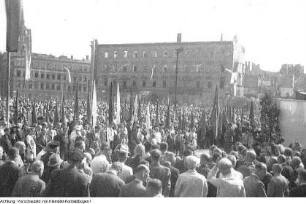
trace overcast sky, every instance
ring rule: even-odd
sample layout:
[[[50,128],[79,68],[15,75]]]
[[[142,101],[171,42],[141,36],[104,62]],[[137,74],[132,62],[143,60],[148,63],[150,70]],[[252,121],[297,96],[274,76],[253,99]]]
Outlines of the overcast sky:
[[[23,0],[26,26],[32,30],[33,52],[46,54],[74,56],[74,58],[81,59],[90,54],[90,41],[94,38],[98,39],[99,44],[110,43],[136,43],[159,42],[175,42],[177,33],[182,33],[182,41],[218,41],[222,32],[225,40],[232,40],[234,35],[238,35],[238,41],[246,48],[246,58],[259,64],[263,69],[271,71],[278,71],[282,63],[305,64],[306,52],[306,0],[300,0]],[[4,0],[0,0],[0,51],[5,51],[6,23]]]

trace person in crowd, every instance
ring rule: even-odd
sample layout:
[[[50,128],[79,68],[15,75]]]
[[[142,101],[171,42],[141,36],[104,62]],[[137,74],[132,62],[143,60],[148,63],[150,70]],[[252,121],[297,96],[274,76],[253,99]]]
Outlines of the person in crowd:
[[[7,161],[3,164],[0,167],[0,197],[11,197],[13,189],[19,177],[21,177],[23,173],[21,168],[17,166],[16,161],[19,155],[19,151],[17,148],[13,147],[7,151]]]
[[[273,164],[272,169],[274,175],[273,176],[273,177],[268,185],[267,194],[268,197],[288,197],[289,193],[289,182],[281,173],[283,169],[282,165],[280,164]]]
[[[163,186],[162,193],[164,197],[168,197],[171,185],[170,179],[171,175],[170,169],[160,164],[160,160],[161,154],[160,150],[156,149],[151,151],[151,159],[152,161],[150,165],[150,178],[154,178],[160,180],[162,183],[162,188]]]
[[[196,171],[196,167],[198,167],[199,163],[199,159],[195,156],[188,156],[187,158],[186,156],[186,161],[188,170],[185,172],[179,175],[178,179],[176,183],[174,195],[176,197],[206,197],[208,192],[208,185],[205,177]]]
[[[243,182],[240,178],[238,178],[232,174],[232,164],[230,160],[226,158],[223,158],[218,161],[218,165],[215,166],[208,174],[208,181],[217,188],[217,197],[244,197],[246,196],[245,189]],[[218,172],[219,170],[222,177],[223,178],[218,178],[216,177]]]
[[[251,173],[255,171],[254,170],[256,160],[256,156],[257,156],[254,150],[248,150],[247,149],[246,154],[244,165],[243,163],[239,168],[238,166],[238,171],[242,173],[243,177],[243,178],[247,178],[246,177],[251,175]]]
[[[170,182],[171,180],[171,186],[169,194],[169,197],[174,197],[174,193],[175,187],[179,174],[179,170],[173,166],[175,163],[175,154],[172,152],[167,152],[164,157],[164,162],[165,163],[161,164],[169,168],[171,173]]]
[[[89,182],[88,178],[82,173],[77,170],[77,166],[81,163],[84,158],[84,153],[78,150],[75,150],[69,153],[69,165],[67,168],[54,170],[51,174],[49,182],[46,187],[45,196],[50,197],[89,197]]]
[[[179,169],[181,175],[182,172],[183,173],[188,170],[186,166],[186,159],[184,159],[188,156],[189,156],[193,155],[193,151],[189,149],[186,149],[183,153],[183,158],[181,159],[177,159],[175,164],[174,165],[175,168]]]
[[[4,151],[2,146],[0,146],[0,166],[5,163],[4,158],[3,160],[4,156]]]
[[[59,152],[59,142],[52,141],[48,143],[46,149],[45,147],[45,152],[42,156],[41,154],[40,160],[43,161],[45,167],[47,166],[50,156],[55,153],[58,154]],[[39,159],[38,157],[37,159]]]
[[[149,177],[150,170],[149,170],[148,166],[144,165],[145,164],[140,164],[136,169],[135,174],[134,172],[135,179],[133,179],[133,180],[122,187],[120,193],[120,197],[147,197],[147,193],[144,183],[146,183]]]
[[[49,181],[50,176],[53,171],[54,170],[56,169],[60,169],[62,164],[63,164],[63,160],[61,159],[59,154],[55,153],[53,153],[49,158],[49,160],[46,167],[44,167],[44,170],[42,176],[42,180],[47,184]]]
[[[136,146],[134,150],[134,155],[133,157],[129,157],[126,162],[126,165],[130,166],[133,170],[134,171],[135,171],[137,167],[140,163],[141,160],[144,159],[145,155],[145,149],[144,145],[140,144],[136,145]]]
[[[91,163],[91,167],[92,169],[94,174],[100,173],[104,173],[109,169],[110,165],[110,164],[107,158],[108,158],[111,151],[111,149],[108,143],[104,142],[101,144],[100,151],[100,155],[95,157],[92,161]]]
[[[90,195],[93,197],[119,197],[119,196],[121,189],[125,184],[123,180],[118,177],[118,174],[120,174],[122,170],[121,166],[122,166],[120,163],[116,162],[111,165],[109,170],[108,170],[104,173],[98,173],[93,176],[90,186]]]
[[[39,160],[35,160],[31,166],[31,170],[28,174],[23,176],[19,178],[15,184],[12,194],[13,197],[39,197],[43,196],[45,189],[46,185],[44,181],[39,178],[42,176],[44,170],[44,166],[42,161]]]
[[[0,146],[2,146],[4,151],[5,156],[6,155],[9,149],[12,148],[12,143],[9,136],[10,134],[10,129],[8,128],[4,128],[4,134],[0,139]]]
[[[162,182],[160,180],[156,179],[150,179],[147,184],[146,189],[146,190],[148,197],[164,197],[162,193]]]
[[[306,197],[306,171],[305,169],[301,169],[298,174],[298,176],[296,182],[297,187],[293,188],[289,193],[289,197]]]
[[[267,197],[265,187],[263,183],[260,179],[262,169],[265,168],[261,162],[260,164],[260,162],[255,165],[255,169],[254,173],[251,173],[251,175],[246,177],[243,181],[246,193],[246,197]]]

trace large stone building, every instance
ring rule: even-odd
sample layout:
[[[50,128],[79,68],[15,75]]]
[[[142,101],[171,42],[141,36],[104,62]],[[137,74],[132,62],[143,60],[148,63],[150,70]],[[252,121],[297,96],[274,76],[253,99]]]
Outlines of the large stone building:
[[[79,96],[85,98],[88,91],[88,85],[90,81],[91,73],[91,62],[88,56],[82,60],[74,60],[72,56],[69,58],[65,56],[56,57],[51,55],[32,53],[31,58],[32,58],[31,69],[31,76],[29,80],[25,82],[25,54],[23,38],[20,39],[18,52],[14,53],[12,51],[10,59],[11,60],[10,83],[11,97],[14,92],[18,91],[19,95],[34,98],[40,97],[47,98],[61,97],[62,90],[67,98],[73,96],[76,88],[77,80],[79,85]],[[7,59],[7,54],[5,53],[0,56],[0,92],[2,97],[6,97],[7,93],[7,68],[8,64]],[[66,67],[70,71],[71,79],[71,83],[69,83],[67,71],[62,67]]]
[[[216,85],[219,87],[219,95],[222,101],[228,95],[232,95],[243,96],[243,90],[242,81],[244,70],[244,48],[237,43],[237,40],[232,41],[194,42],[166,43],[121,44],[98,44],[96,50],[96,58],[95,62],[98,93],[108,92],[111,81],[115,82],[119,82],[122,95],[126,97],[132,88],[134,92],[151,96],[157,96],[162,99],[169,95],[174,102],[176,74],[176,62],[178,66],[177,98],[179,103],[187,103],[208,104],[212,103]],[[236,77],[231,85],[230,83],[232,75],[228,70],[234,71]],[[181,50],[177,58],[177,49]]]

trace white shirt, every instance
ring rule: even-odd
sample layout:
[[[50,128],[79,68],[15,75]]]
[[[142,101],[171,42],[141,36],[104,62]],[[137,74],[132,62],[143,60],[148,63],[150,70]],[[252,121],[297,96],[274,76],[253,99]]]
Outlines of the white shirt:
[[[92,160],[91,164],[91,168],[92,168],[94,174],[100,173],[104,173],[109,169],[110,165],[110,164],[107,159],[105,155],[100,155],[96,157]]]

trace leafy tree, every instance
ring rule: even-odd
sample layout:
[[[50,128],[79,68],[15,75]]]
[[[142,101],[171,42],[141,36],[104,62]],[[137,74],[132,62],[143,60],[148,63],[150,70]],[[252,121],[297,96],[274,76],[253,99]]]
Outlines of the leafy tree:
[[[273,98],[272,93],[268,92],[266,92],[262,99],[260,101],[261,111],[261,115],[260,119],[261,123],[261,130],[257,139],[257,143],[258,142],[263,145],[269,143],[279,144],[283,142],[284,142],[284,140],[280,133],[279,120],[280,110],[277,106]]]

